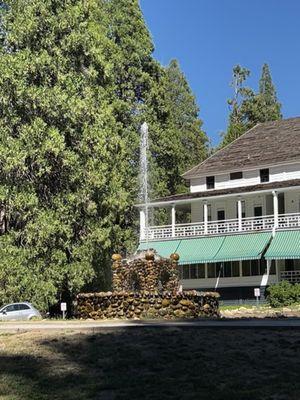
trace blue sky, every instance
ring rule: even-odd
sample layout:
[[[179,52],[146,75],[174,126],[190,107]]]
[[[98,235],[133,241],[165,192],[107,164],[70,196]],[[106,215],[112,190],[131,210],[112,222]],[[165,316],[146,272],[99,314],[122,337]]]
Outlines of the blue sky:
[[[172,58],[177,58],[197,99],[204,128],[214,145],[218,143],[220,132],[226,129],[228,113],[227,99],[233,94],[229,85],[233,65],[240,64],[251,70],[251,76],[247,84],[254,89],[257,88],[262,65],[265,61],[269,64],[279,99],[283,105],[282,109],[284,117],[300,116],[300,0],[295,0],[140,0],[142,10],[155,45],[155,56],[163,65],[167,65]]]

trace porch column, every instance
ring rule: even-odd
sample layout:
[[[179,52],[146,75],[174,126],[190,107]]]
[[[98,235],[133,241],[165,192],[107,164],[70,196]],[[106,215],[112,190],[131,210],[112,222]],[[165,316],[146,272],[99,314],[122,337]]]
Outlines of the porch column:
[[[140,211],[140,239],[141,241],[146,239],[146,220],[145,211],[146,210],[142,209]]]
[[[207,234],[208,232],[208,208],[207,201],[204,201],[203,205],[204,219],[204,234]]]
[[[175,233],[176,217],[176,212],[175,205],[172,205],[171,213],[171,217],[172,233],[172,237],[175,237]]]
[[[278,228],[278,193],[275,191],[272,192],[273,196],[273,201],[274,217],[274,227],[275,229]]]
[[[241,231],[242,231],[242,201],[241,197],[238,197],[237,205],[238,213],[238,230]]]

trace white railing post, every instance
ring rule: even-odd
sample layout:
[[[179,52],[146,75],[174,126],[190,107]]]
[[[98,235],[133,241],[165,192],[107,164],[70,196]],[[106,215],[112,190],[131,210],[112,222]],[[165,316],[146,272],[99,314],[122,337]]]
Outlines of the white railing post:
[[[237,207],[238,209],[238,230],[241,231],[242,231],[242,201],[241,197],[238,197]]]
[[[204,219],[204,234],[206,235],[208,232],[208,208],[207,201],[204,201],[203,205]]]
[[[272,192],[273,196],[273,201],[274,217],[274,227],[275,229],[278,228],[278,195],[276,191],[274,191]]]
[[[140,211],[140,239],[141,241],[146,239],[146,219],[145,212],[142,208]]]
[[[175,205],[172,205],[171,213],[171,217],[172,233],[172,237],[175,237],[175,233],[176,217],[176,212]]]
[[[203,203],[204,211],[204,221],[202,222],[179,224],[176,223],[176,213],[175,206],[173,206],[171,215],[172,219],[172,224],[160,226],[146,226],[146,217],[144,208],[140,209],[140,240],[143,241],[147,238],[150,240],[157,239],[165,239],[174,237],[190,237],[207,235],[209,234],[214,235],[219,233],[222,234],[231,234],[239,232],[241,227],[240,225],[242,221],[242,231],[253,232],[261,230],[272,230],[273,236],[277,230],[275,226],[281,229],[296,228],[300,227],[300,213],[286,214],[278,215],[278,207],[276,213],[276,199],[274,216],[251,217],[236,219],[238,218],[221,221],[208,221],[208,208],[207,204]]]

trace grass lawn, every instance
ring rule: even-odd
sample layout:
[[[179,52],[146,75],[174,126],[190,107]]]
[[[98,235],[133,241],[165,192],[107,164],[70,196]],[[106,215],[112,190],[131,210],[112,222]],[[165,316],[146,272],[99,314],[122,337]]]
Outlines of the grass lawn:
[[[130,327],[117,329],[105,329],[99,333],[78,333],[71,331],[47,332],[43,331],[0,335],[0,400],[34,400],[38,399],[53,400],[112,400],[116,399],[127,400],[202,399],[217,400],[283,400],[287,399],[298,400],[300,396],[300,330],[292,329],[202,329],[189,327],[177,328]]]

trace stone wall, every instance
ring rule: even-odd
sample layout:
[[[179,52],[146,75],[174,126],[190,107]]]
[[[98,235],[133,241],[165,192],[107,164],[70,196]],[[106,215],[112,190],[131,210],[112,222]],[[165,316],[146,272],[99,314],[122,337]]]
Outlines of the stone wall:
[[[166,319],[185,318],[212,317],[219,317],[219,312],[218,307],[219,297],[218,293],[212,292],[205,292],[187,291],[179,293],[150,291],[114,291],[116,292],[83,293],[77,295],[77,317],[83,319],[105,319],[122,318],[127,319],[162,318]]]
[[[128,291],[132,290],[137,291],[153,291],[158,290],[159,286],[162,291],[178,291],[179,285],[179,275],[178,262],[179,256],[176,254],[172,254],[168,259],[157,256],[153,253],[146,253],[146,254],[130,261],[126,260],[122,260],[121,256],[117,254],[113,255],[112,276],[112,281],[113,291]]]

